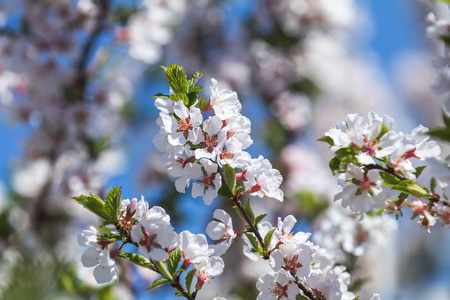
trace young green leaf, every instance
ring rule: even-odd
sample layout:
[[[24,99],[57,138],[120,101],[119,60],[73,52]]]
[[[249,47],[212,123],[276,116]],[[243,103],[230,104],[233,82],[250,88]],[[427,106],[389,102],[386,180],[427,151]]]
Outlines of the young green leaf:
[[[137,255],[133,253],[121,253],[117,256],[119,257],[127,260],[133,263],[142,267],[149,268],[153,267],[152,266],[152,264],[146,261],[146,259]]]
[[[235,170],[231,167],[229,165],[225,165],[222,172],[224,180],[228,187],[230,191],[234,191],[236,187],[236,179]]]
[[[180,249],[176,249],[170,253],[169,258],[167,261],[168,268],[170,273],[173,275],[176,273],[177,269],[181,259],[181,256],[182,254]]]
[[[260,215],[256,217],[254,222],[255,224],[255,226],[267,216],[267,214],[264,214]]]
[[[242,218],[242,220],[245,220],[245,218],[239,208],[235,205],[234,204],[233,209],[234,209],[238,216]]]
[[[385,172],[381,172],[379,173],[384,182],[385,185],[389,187],[392,187],[400,183],[401,181],[402,180],[393,175],[389,173]]]
[[[158,98],[166,99],[170,99],[170,97],[171,96],[160,93],[158,93],[156,94],[149,99],[153,99]]]
[[[437,184],[436,180],[433,176],[430,181],[430,189],[432,193],[435,193],[435,189]]]
[[[337,157],[335,157],[331,159],[329,163],[329,166],[333,174],[335,175],[339,173],[343,173],[341,172],[346,170],[341,170],[340,165],[341,167],[341,162],[339,158]]]
[[[191,292],[192,281],[195,274],[196,269],[195,268],[188,272],[185,278],[185,283],[187,292],[190,294]]]
[[[267,233],[265,237],[264,238],[264,251],[267,251],[270,244],[270,242],[272,238],[273,234],[276,229],[275,227],[274,229],[273,229]]]
[[[416,168],[416,172],[414,172],[414,174],[416,177],[417,179],[421,174],[423,170],[424,170],[426,166],[420,166]]]
[[[250,200],[248,200],[246,204],[244,209],[247,214],[252,222],[253,223],[255,223],[255,217],[250,204]]]
[[[117,223],[120,212],[122,196],[121,187],[115,187],[109,191],[106,197],[105,208],[106,211],[109,216],[112,223]]]
[[[90,196],[82,195],[77,197],[73,197],[73,199],[95,214],[106,220],[110,219],[109,218],[109,215],[106,211],[104,202],[96,196],[91,193]]]
[[[175,102],[182,100],[181,101],[186,105],[184,106],[188,106],[189,102],[189,99],[187,95],[182,93],[177,93],[169,96],[169,99]]]
[[[392,186],[392,189],[418,197],[422,198],[426,198],[432,196],[428,190],[417,183],[411,180],[404,180],[399,183],[399,184]]]
[[[187,85],[188,87],[186,73],[181,65],[177,63],[170,65],[165,71],[166,71],[166,78],[174,93],[177,94],[186,94],[187,92]]]
[[[245,234],[249,240],[253,247],[254,251],[258,253],[262,253],[263,249],[262,247],[256,238],[256,237],[251,234],[247,233],[245,233]]]
[[[322,137],[316,141],[320,141],[323,142],[328,143],[330,147],[333,146],[334,146],[334,142],[332,138],[328,136],[324,136]]]
[[[161,278],[156,280],[145,289],[148,290],[149,290],[156,287],[157,286],[167,283],[171,282],[167,279],[165,278]]]
[[[234,197],[235,194],[230,190],[226,184],[221,184],[223,185],[219,188],[218,193],[220,196],[230,198]]]
[[[192,90],[192,89],[198,81],[204,74],[203,72],[197,71],[196,73],[192,74],[191,78],[188,81],[188,91],[191,92]]]

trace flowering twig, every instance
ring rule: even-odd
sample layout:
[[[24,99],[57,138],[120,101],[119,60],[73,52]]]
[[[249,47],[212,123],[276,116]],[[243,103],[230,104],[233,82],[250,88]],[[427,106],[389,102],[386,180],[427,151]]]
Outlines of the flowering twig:
[[[230,199],[238,208],[240,212],[241,212],[249,226],[250,226],[251,231],[254,233],[263,248],[265,246],[264,244],[264,240],[260,234],[259,231],[255,225],[254,225],[249,216],[242,205],[242,203],[240,200],[240,193],[239,193],[231,198]]]

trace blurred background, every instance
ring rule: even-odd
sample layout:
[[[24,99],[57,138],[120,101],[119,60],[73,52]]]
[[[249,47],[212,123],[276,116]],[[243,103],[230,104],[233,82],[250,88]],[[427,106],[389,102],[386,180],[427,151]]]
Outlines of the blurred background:
[[[429,127],[441,125],[441,99],[430,91],[437,78],[432,62],[443,53],[443,45],[425,37],[427,14],[431,11],[445,15],[447,7],[430,1],[390,0],[369,1],[343,0],[146,0],[142,1],[96,0],[0,0],[0,93],[2,145],[0,149],[0,298],[8,299],[175,299],[174,290],[163,287],[145,293],[145,288],[157,277],[118,260],[121,276],[118,284],[96,285],[91,269],[81,266],[80,257],[84,250],[77,242],[77,234],[91,225],[99,225],[98,219],[70,198],[90,191],[101,196],[114,186],[121,186],[124,198],[143,197],[152,205],[161,205],[169,214],[176,231],[188,230],[203,234],[215,208],[221,207],[231,213],[237,230],[240,222],[225,199],[216,199],[211,206],[205,206],[202,200],[176,193],[173,182],[165,173],[152,140],[158,131],[156,124],[157,112],[150,97],[159,92],[167,93],[169,88],[160,66],[179,62],[190,75],[199,70],[206,74],[200,81],[206,99],[210,94],[211,78],[218,79],[220,87],[236,90],[243,105],[242,114],[251,119],[254,144],[248,149],[252,156],[264,155],[283,173],[285,200],[282,205],[270,199],[253,199],[256,214],[268,213],[268,220],[275,224],[278,216],[294,215],[299,222],[296,230],[312,232],[312,240],[331,253],[338,264],[345,265],[352,276],[350,288],[365,300],[378,291],[383,299],[450,299],[450,234],[439,224],[428,233],[406,215],[397,222],[392,216],[372,216],[361,222],[331,200],[339,190],[327,164],[332,155],[326,144],[315,141],[335,123],[351,112],[366,116],[371,110],[394,117],[394,130],[408,132],[420,124]],[[228,299],[256,299],[256,279],[265,272],[264,261],[256,264],[242,256],[242,243],[238,240],[224,257],[227,271],[202,290],[199,299],[211,299],[217,294]]]

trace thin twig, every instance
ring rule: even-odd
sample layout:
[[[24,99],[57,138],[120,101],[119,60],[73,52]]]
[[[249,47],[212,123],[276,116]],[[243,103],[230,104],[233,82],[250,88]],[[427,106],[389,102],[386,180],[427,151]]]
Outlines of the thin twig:
[[[229,200],[233,201],[240,211],[244,217],[246,221],[250,227],[252,232],[255,234],[261,245],[264,249],[264,240],[260,234],[258,229],[257,228],[253,223],[245,210],[242,205],[242,203],[239,198],[240,198],[240,193],[237,194],[239,195],[236,195]]]

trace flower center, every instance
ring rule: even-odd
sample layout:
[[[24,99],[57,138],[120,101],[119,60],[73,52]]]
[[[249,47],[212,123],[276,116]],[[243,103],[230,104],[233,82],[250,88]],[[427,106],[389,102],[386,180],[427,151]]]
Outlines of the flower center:
[[[184,119],[181,119],[177,120],[178,124],[178,131],[180,131],[186,133],[193,128],[192,124],[190,124],[190,119],[189,117],[183,120]]]
[[[160,246],[156,241],[157,234],[151,234],[148,232],[142,227],[142,231],[144,235],[144,238],[139,241],[139,244],[144,247],[146,248],[147,252],[150,252],[150,250],[153,246],[154,247]]]
[[[288,285],[282,286],[280,283],[276,282],[276,286],[274,288],[270,290],[272,293],[274,295],[278,297],[283,297],[283,296],[287,298],[288,297],[287,295]]]
[[[213,135],[211,136],[207,134],[205,138],[205,145],[208,152],[212,152],[217,145],[218,144],[217,139],[218,139],[218,135]]]
[[[292,257],[291,258],[287,257],[284,258],[285,265],[284,268],[286,271],[290,271],[294,272],[298,269],[302,267],[303,265],[297,261],[298,259],[298,255],[296,255]]]

